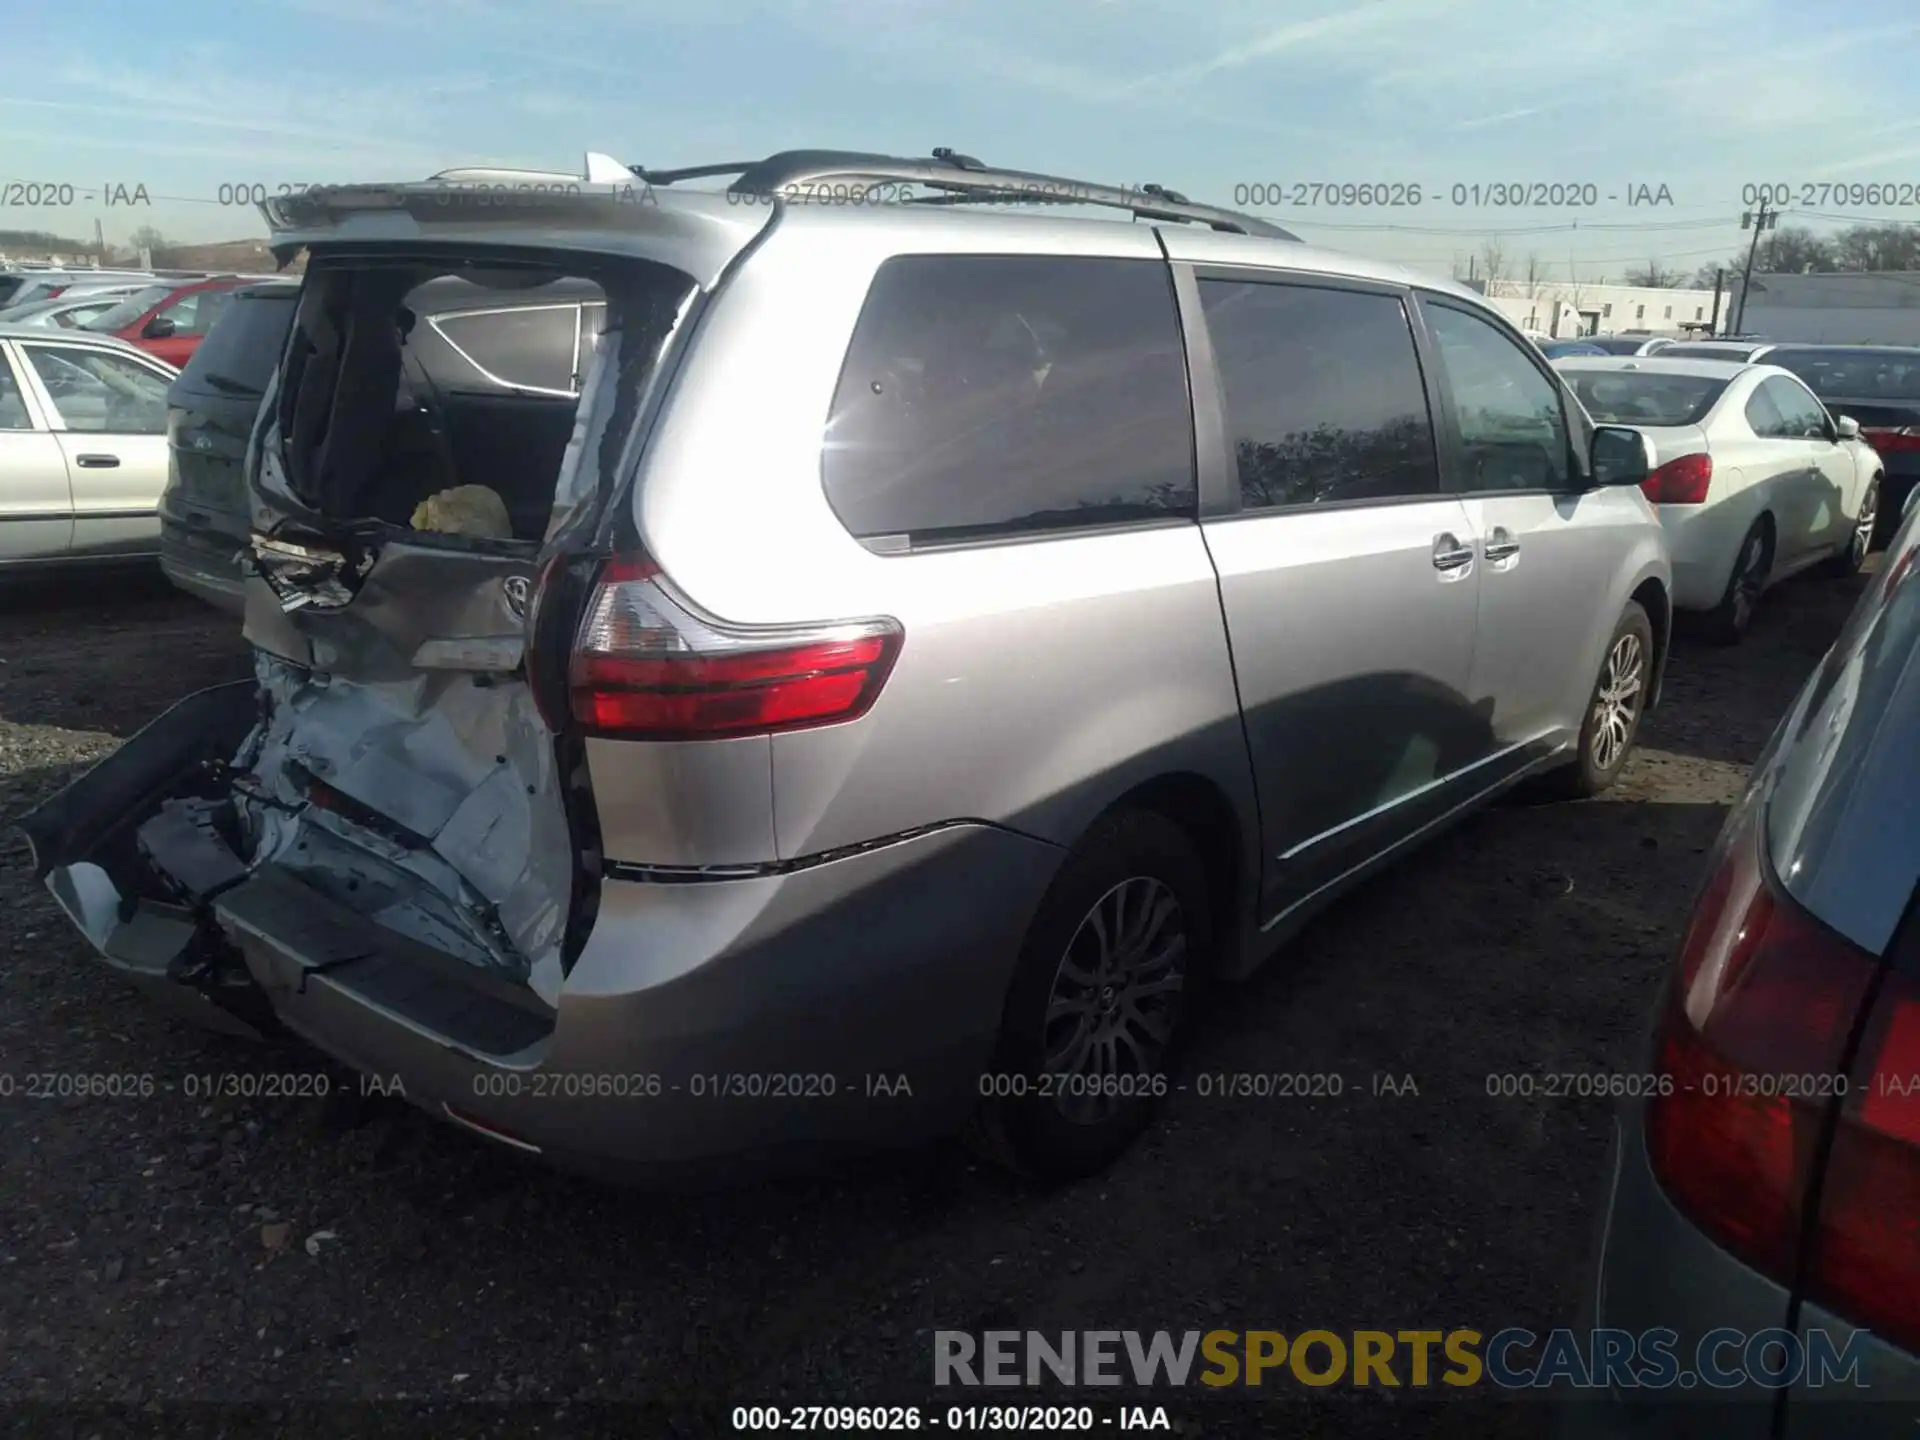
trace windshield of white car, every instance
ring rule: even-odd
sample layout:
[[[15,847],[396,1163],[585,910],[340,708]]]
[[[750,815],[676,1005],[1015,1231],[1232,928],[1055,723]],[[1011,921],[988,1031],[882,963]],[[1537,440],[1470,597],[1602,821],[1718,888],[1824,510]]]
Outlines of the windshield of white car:
[[[1702,376],[1607,370],[1565,370],[1561,372],[1593,419],[1599,422],[1658,427],[1698,424],[1728,386],[1728,380]]]

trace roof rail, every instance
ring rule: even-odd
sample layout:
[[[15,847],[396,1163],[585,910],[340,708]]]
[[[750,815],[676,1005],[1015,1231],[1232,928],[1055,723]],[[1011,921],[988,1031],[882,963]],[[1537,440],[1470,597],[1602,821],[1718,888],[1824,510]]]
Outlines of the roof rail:
[[[946,193],[909,200],[913,204],[1046,203],[1088,205],[1127,210],[1134,218],[1204,224],[1217,231],[1295,241],[1299,238],[1278,225],[1242,213],[1190,202],[1184,195],[1157,185],[1124,188],[1032,172],[992,169],[976,158],[940,146],[927,158],[903,158],[874,153],[824,150],[787,150],[755,162],[715,164],[669,170],[630,166],[633,173],[649,184],[665,186],[681,180],[733,175],[731,194],[776,197],[784,190],[830,179],[883,180],[923,186]]]

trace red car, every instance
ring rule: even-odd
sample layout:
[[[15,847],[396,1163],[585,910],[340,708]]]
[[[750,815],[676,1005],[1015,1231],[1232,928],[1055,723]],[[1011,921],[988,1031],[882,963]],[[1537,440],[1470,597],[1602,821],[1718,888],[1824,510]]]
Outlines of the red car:
[[[77,328],[122,338],[176,367],[184,367],[199,342],[230,305],[232,289],[254,282],[243,276],[232,275],[191,280],[163,281],[135,293]]]

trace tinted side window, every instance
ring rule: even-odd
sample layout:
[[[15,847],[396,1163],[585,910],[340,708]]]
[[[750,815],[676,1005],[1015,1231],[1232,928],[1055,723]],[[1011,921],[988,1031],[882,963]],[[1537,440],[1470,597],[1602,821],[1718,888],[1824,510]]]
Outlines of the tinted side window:
[[[232,291],[225,289],[206,289],[192,292],[158,313],[174,323],[176,336],[205,335],[226,312],[232,302]]]
[[[471,362],[507,386],[571,393],[574,368],[576,307],[548,305],[487,312],[476,312],[435,317],[433,323]]]
[[[1439,483],[1433,432],[1408,316],[1396,296],[1289,284],[1202,280],[1199,289],[1226,401],[1228,429],[1234,444],[1243,505],[1251,508],[1388,499],[1438,493]]]
[[[1744,409],[1745,419],[1755,435],[1764,438],[1784,438],[1788,433],[1785,419],[1781,414],[1771,395],[1769,385],[1763,382],[1748,400]]]
[[[887,261],[878,271],[852,338],[827,423],[823,468],[827,498],[841,522],[858,538],[905,536],[914,541],[952,541],[1195,515],[1196,493],[1185,360],[1169,272],[1158,261],[1048,257],[906,256]]]
[[[1785,425],[1784,434],[1804,438],[1825,438],[1827,421],[1824,407],[1804,388],[1782,379],[1775,378],[1765,382],[1763,388],[1767,390]]]
[[[1568,430],[1560,391],[1503,332],[1485,320],[1447,305],[1429,304],[1426,309],[1440,352],[1441,364],[1460,428],[1465,466],[1462,487],[1468,492],[1566,488],[1571,470]]]

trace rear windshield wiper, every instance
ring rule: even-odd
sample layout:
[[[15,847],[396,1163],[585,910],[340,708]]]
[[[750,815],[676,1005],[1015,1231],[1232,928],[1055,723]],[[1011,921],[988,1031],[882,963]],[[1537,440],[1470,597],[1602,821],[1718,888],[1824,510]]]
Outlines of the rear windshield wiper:
[[[259,395],[263,393],[261,387],[245,383],[217,373],[203,372],[200,378],[213,387],[226,393],[241,395]]]

